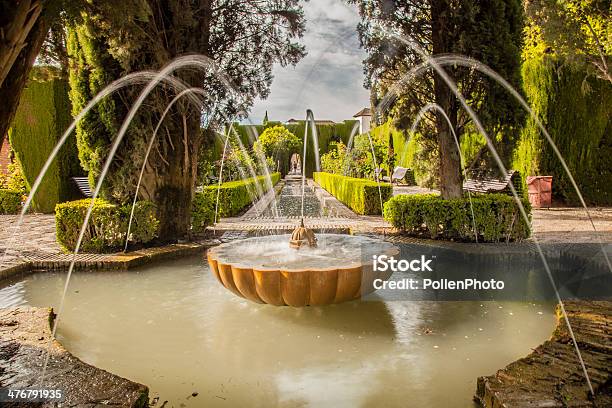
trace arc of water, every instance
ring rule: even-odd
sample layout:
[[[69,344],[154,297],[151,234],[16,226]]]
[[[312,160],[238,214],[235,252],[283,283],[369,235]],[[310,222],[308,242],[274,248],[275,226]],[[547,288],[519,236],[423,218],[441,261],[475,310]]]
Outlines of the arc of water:
[[[346,163],[345,161],[344,167],[342,171],[345,176],[349,168],[349,155],[351,152],[353,147],[354,139],[359,129],[359,122],[355,122],[351,131],[351,133],[348,141],[347,142],[345,157]]]
[[[381,211],[381,215],[384,215],[384,204],[383,202],[381,189],[379,177],[378,172],[377,173],[378,166],[375,154],[375,150],[373,144],[372,138],[371,136],[371,132],[368,131],[367,134],[369,141],[371,149],[373,160],[375,171],[375,176],[377,184],[379,195]]]
[[[484,136],[488,146],[501,172],[507,175],[507,171],[490,138],[479,119],[454,82],[448,75],[444,69],[424,51],[417,45],[412,42],[408,38],[392,33],[387,33],[401,41],[420,55],[424,62],[429,64],[443,80],[457,98],[463,107],[469,114],[480,133]],[[534,242],[544,266],[551,284],[554,290],[566,324],[569,332],[572,338],[577,355],[591,394],[594,395],[593,388],[581,353],[563,303],[549,266],[539,243],[534,236]],[[529,218],[514,186],[510,182],[509,185],[523,218],[529,225]]]
[[[310,123],[311,136],[313,145],[313,151],[315,158],[315,168],[317,172],[320,172],[320,156],[318,140],[318,133],[315,120],[313,111],[309,109],[307,111],[307,124]]]
[[[77,240],[68,271],[66,280],[57,314],[53,324],[52,335],[50,339],[55,337],[57,328],[64,305],[64,301],[79,250],[92,212],[95,201],[100,192],[103,182],[121,142],[131,122],[145,99],[164,78],[169,76],[176,69],[188,67],[201,69],[212,68],[219,79],[227,86],[229,90],[233,91],[231,84],[216,71],[216,67],[213,61],[206,57],[197,55],[190,55],[175,59],[158,72],[142,91],[128,113],[112,145],[93,193],[92,201],[87,210],[84,221]],[[41,383],[44,383],[44,378],[49,358],[49,350],[47,349],[41,377]]]
[[[225,137],[224,144],[221,161],[219,179],[217,191],[215,208],[214,219],[213,225],[216,226],[217,222],[218,211],[219,205],[220,193],[222,182],[222,178],[226,153],[230,135],[231,131],[231,123],[226,132]]]
[[[268,184],[268,188],[272,190],[273,186],[271,180],[271,175],[268,168],[266,158],[264,154],[260,152],[255,152],[257,158],[260,162],[264,171],[264,182]],[[230,128],[235,137],[238,147],[245,156],[248,155],[248,149],[244,145],[237,131],[231,121]],[[254,182],[254,194],[248,187],[247,190],[248,190],[253,202],[262,197],[264,193],[262,186],[258,182]],[[257,173],[251,162],[247,160],[247,169],[252,177],[256,180]]]
[[[267,191],[274,191],[274,186],[272,182],[271,173],[267,161],[265,154],[261,150],[254,149],[254,153],[258,160],[261,164],[264,171],[264,183],[266,183]],[[255,144],[254,143],[259,137],[257,130],[250,119],[248,120],[252,126],[247,126],[247,134],[251,143]],[[272,200],[272,211],[274,217],[279,217],[280,215],[276,200]],[[236,136],[239,141],[241,139],[235,130],[235,132]],[[240,141],[241,145],[243,143]]]
[[[304,219],[304,202],[305,188],[305,184],[306,176],[305,178],[306,168],[306,158],[307,148],[308,124],[308,120],[310,116],[309,114],[310,110],[307,110],[305,127],[304,132],[303,146],[302,173],[302,184],[301,188],[302,192],[301,203],[301,218]]]
[[[457,65],[473,69],[495,80],[515,98],[535,122],[538,127],[553,150],[555,155],[561,164],[573,187],[585,212],[594,232],[598,232],[580,189],[558,147],[541,121],[527,102],[503,77],[487,65],[468,57],[455,54],[446,54],[429,57],[436,63],[441,66],[452,65]],[[401,87],[427,70],[431,69],[430,64],[426,61],[411,69],[407,74],[393,85],[387,94],[381,101],[379,105],[381,111],[387,111],[392,101],[397,95]],[[601,251],[608,266],[609,271],[612,272],[612,263],[601,241],[599,243]]]
[[[127,250],[134,213],[140,187],[149,156],[152,150],[158,131],[170,110],[178,100],[185,96],[193,93],[197,93],[205,96],[206,94],[204,89],[200,88],[189,88],[182,91],[173,98],[164,111],[154,131],[146,151],[137,184],[135,192],[129,219],[125,242],[124,251],[125,253]]]
[[[102,100],[106,97],[123,88],[130,85],[136,85],[149,82],[155,77],[156,73],[152,71],[142,71],[129,74],[111,83],[96,95],[92,99],[74,119],[55,145],[48,158],[41,169],[31,188],[10,238],[7,247],[11,247],[15,240],[16,235],[31,204],[34,197],[40,186],[45,175],[61,149],[76,126],[85,115]],[[188,88],[182,81],[173,77],[169,76],[162,79],[167,83],[177,90]],[[7,257],[7,252],[4,252],[3,260]]]
[[[147,149],[143,162],[139,177],[131,210],[126,237],[124,252],[127,250],[132,223],[139,190],[149,156],[155,141],[159,129],[165,118],[174,104],[184,97],[193,94],[199,95],[203,98],[208,99],[208,94],[203,88],[193,87],[184,90],[174,97],[172,101],[168,105],[162,115],[155,129]],[[230,132],[228,127],[228,131],[225,139],[223,153],[221,160],[220,173],[215,207],[214,220],[214,226],[217,222],[220,192],[220,187],[222,183],[222,177],[225,155],[229,139]],[[202,101],[200,99],[196,99],[200,106]]]
[[[411,135],[415,134],[417,128],[426,112],[433,110],[435,110],[441,113],[447,122],[454,138],[459,155],[464,178],[467,178],[464,158],[461,149],[455,130],[448,116],[442,107],[435,103],[429,103],[421,108],[417,114],[409,133]],[[474,212],[470,190],[467,190],[471,213],[475,239],[478,244],[478,237]]]

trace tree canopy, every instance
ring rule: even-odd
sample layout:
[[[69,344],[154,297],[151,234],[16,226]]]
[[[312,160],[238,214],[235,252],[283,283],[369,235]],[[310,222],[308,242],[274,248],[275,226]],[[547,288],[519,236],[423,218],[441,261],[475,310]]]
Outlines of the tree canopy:
[[[358,6],[362,19],[358,27],[361,44],[368,54],[364,62],[366,87],[370,87],[375,104],[413,67],[423,62],[422,54],[389,33],[397,33],[429,55],[456,53],[474,58],[492,67],[512,84],[520,89],[520,62],[523,27],[523,12],[520,0],[471,0],[458,2],[446,0],[408,1],[382,0],[368,1],[350,0]],[[399,95],[389,112],[383,112],[384,117],[376,118],[381,122],[391,117],[399,128],[408,129],[417,112],[428,103],[435,103],[441,106],[448,116],[457,136],[463,134],[471,124],[471,120],[441,77],[431,71],[402,87]],[[521,117],[517,106],[495,82],[469,69],[451,66],[445,69],[478,115],[488,131],[498,136],[503,128],[510,128],[520,123]],[[446,119],[438,111],[427,114],[429,121],[423,121],[422,133],[438,139],[439,156],[443,158],[439,174],[442,193],[445,197],[461,195],[461,171],[457,149]]]
[[[611,11],[611,2],[607,0],[526,0],[526,12],[532,23],[527,36],[531,41],[530,47],[538,49],[538,45],[547,52],[553,52],[567,61],[574,63],[591,65],[597,76],[612,82],[609,66],[612,53],[612,37],[610,33]]]
[[[280,170],[285,174],[288,172],[290,156],[300,150],[302,143],[299,138],[282,125],[269,127],[264,130],[255,143],[253,147],[256,151],[262,152],[266,157],[270,157],[276,163],[280,162]]]
[[[160,68],[180,55],[200,54],[214,61],[216,69],[198,70],[192,68],[176,70],[175,75],[190,87],[203,88],[207,96],[203,101],[203,108],[186,100],[175,104],[164,121],[143,178],[141,196],[157,203],[161,224],[161,235],[168,239],[179,237],[188,231],[191,202],[197,168],[197,160],[205,133],[201,129],[203,112],[208,126],[213,128],[249,109],[256,97],[264,98],[268,95],[272,79],[272,68],[275,63],[284,65],[297,63],[305,54],[304,47],[297,42],[304,29],[303,13],[297,0],[265,1],[230,0],[107,0],[92,4],[79,23],[70,30],[68,49],[73,61],[70,77],[72,89],[71,96],[75,112],[79,112],[87,101],[113,80],[135,71]],[[106,195],[119,201],[127,201],[133,193],[146,146],[163,111],[176,93],[160,87],[146,100],[146,106],[133,123],[108,175]],[[111,142],[140,88],[123,90],[102,103],[79,125],[77,138],[83,166],[89,171],[92,178],[97,177]],[[223,80],[214,72],[222,72]],[[233,89],[229,89],[225,82],[230,82]]]

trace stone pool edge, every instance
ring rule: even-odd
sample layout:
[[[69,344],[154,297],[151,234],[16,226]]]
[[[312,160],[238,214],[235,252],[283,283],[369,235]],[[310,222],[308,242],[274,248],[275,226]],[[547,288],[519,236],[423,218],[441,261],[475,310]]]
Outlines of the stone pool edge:
[[[202,242],[175,244],[157,247],[153,247],[131,252],[111,254],[77,254],[74,271],[91,270],[101,271],[108,270],[127,270],[154,262],[198,254],[203,252],[212,246],[220,244],[216,239]],[[41,271],[63,271],[68,270],[72,259],[72,254],[55,254],[26,260],[16,265],[0,270],[0,282],[22,274]]]
[[[485,408],[496,408],[508,406],[535,406],[539,403],[554,404],[545,406],[562,406],[571,399],[581,407],[602,406],[600,400],[612,404],[612,391],[610,387],[612,369],[605,370],[606,365],[612,367],[612,331],[612,301],[569,301],[564,303],[587,364],[595,390],[595,403],[591,400],[586,392],[586,384],[577,360],[564,365],[556,355],[558,346],[564,349],[563,355],[569,359],[576,357],[563,320],[559,318],[551,339],[536,348],[533,353],[510,364],[493,375],[478,377],[475,401]],[[83,258],[77,258],[74,270],[125,270],[157,261],[198,254],[220,243],[217,239],[204,242],[179,244],[150,248],[125,254],[99,255],[81,254]],[[437,241],[391,234],[384,237],[390,242],[422,245],[460,251],[494,253],[502,250],[535,252],[535,245],[531,242],[504,244],[477,244]],[[66,270],[70,263],[70,255],[62,254],[44,259],[33,259],[0,272],[0,281],[19,274],[44,270]],[[564,253],[593,266],[604,266],[602,255],[593,257],[599,250],[591,245],[594,250],[588,252],[576,251],[575,244],[568,243],[562,244],[557,243],[549,246],[556,252]],[[521,379],[515,374],[530,367],[538,367],[529,379]],[[594,361],[604,362],[591,368],[591,355],[594,351],[600,355]],[[591,324],[599,324],[597,333],[589,339]],[[604,243],[606,253],[611,247],[609,243]],[[591,323],[585,323],[585,315],[587,320],[592,319]],[[0,327],[5,323],[0,317]],[[562,377],[570,376],[570,382]],[[8,309],[0,309],[1,314]],[[591,371],[595,372],[594,378]]]
[[[2,358],[0,362],[1,381],[0,386],[13,389],[21,389],[31,387],[40,387],[39,381],[46,353],[49,349],[49,358],[46,375],[44,379],[44,388],[62,390],[65,399],[60,405],[73,406],[96,406],[100,404],[135,408],[148,407],[149,387],[111,373],[84,362],[67,351],[58,340],[52,337],[51,326],[55,317],[52,308],[22,307],[0,309],[0,354]],[[40,406],[56,406],[57,402],[45,402]],[[25,406],[25,403],[15,403],[19,406]]]
[[[585,362],[595,394],[590,397],[583,372],[577,358],[574,346],[559,306],[557,306],[557,324],[551,338],[536,348],[527,356],[513,362],[489,376],[485,376],[477,378],[477,387],[474,399],[480,406],[488,408],[515,407],[559,407],[571,405],[573,407],[595,407],[612,406],[612,301],[565,301],[564,305]]]

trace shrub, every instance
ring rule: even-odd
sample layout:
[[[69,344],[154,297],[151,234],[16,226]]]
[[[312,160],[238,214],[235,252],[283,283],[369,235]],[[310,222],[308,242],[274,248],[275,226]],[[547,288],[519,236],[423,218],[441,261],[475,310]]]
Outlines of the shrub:
[[[329,124],[316,124],[318,145],[320,155],[326,154],[332,147],[332,143],[340,141],[347,145],[357,120],[347,120],[341,123]],[[270,121],[265,125],[241,125],[235,122],[234,127],[240,138],[245,145],[250,147],[252,138],[255,134],[260,134],[268,128],[281,125],[281,122]],[[306,173],[307,177],[311,177],[316,163],[312,140],[309,135],[306,158],[302,158],[302,162],[306,164]],[[302,140],[305,132],[306,125],[305,121],[300,120],[296,123],[283,125],[288,130]],[[302,156],[302,141],[300,141],[301,148],[299,152]]]
[[[22,203],[22,193],[16,190],[0,189],[0,214],[16,214],[20,212]]]
[[[281,125],[268,128],[262,133],[254,144],[253,149],[257,152],[263,153],[266,157],[270,157],[275,162],[280,162],[280,169],[283,174],[287,174],[289,171],[290,158],[292,154],[300,151],[302,143],[298,137]]]
[[[489,194],[472,196],[471,203],[473,207],[474,219],[472,217],[472,211],[469,198],[464,198],[445,200],[435,195],[422,194],[424,195],[399,195],[394,197],[385,204],[383,217],[395,227],[410,235],[426,235],[432,238],[453,239],[471,241],[475,240],[474,225],[480,242],[520,241],[529,237],[530,233],[530,226],[522,217],[518,206],[514,198],[503,194]],[[531,213],[531,207],[526,199],[521,199],[529,218]]]
[[[192,225],[194,230],[201,230],[214,221],[214,215],[217,196],[218,191],[219,199],[218,217],[230,217],[236,215],[252,202],[254,198],[258,198],[257,186],[261,187],[261,192],[264,193],[269,189],[269,184],[265,182],[266,176],[259,176],[255,178],[249,178],[244,180],[227,182],[219,185],[205,186],[202,191],[195,194],[193,202],[192,217]],[[273,173],[271,177],[272,186],[280,181],[280,173]]]
[[[81,245],[80,252],[100,253],[114,251],[124,247],[131,209],[130,205],[120,207],[101,199],[96,199],[88,225]],[[67,250],[74,251],[91,199],[85,199],[58,204],[55,209],[56,231],[57,239],[61,246]],[[141,244],[151,241],[156,235],[159,223],[155,216],[154,204],[147,201],[138,201],[135,208],[133,222],[130,232],[130,243]]]
[[[381,214],[381,194],[383,203],[389,200],[392,195],[392,186],[387,183],[380,183],[380,194],[379,191],[379,184],[371,180],[348,177],[324,172],[315,172],[313,175],[314,180],[323,188],[333,195],[340,201],[357,213],[367,215]]]

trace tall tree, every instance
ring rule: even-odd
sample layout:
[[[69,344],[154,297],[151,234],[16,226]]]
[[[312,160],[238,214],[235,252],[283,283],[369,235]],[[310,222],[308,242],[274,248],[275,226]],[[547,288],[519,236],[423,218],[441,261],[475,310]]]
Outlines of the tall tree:
[[[6,136],[17,109],[19,98],[27,80],[29,73],[49,29],[49,15],[46,11],[47,2],[40,0],[0,0],[0,94],[4,100],[0,106],[0,146]]]
[[[412,67],[422,62],[422,56],[404,42],[390,36],[389,33],[398,33],[430,55],[454,53],[467,55],[487,64],[497,71],[516,87],[520,87],[520,52],[522,44],[523,10],[520,0],[469,0],[463,1],[439,0],[348,0],[358,5],[362,20],[358,27],[361,44],[368,54],[363,64],[366,75],[366,84],[374,94],[373,100],[377,101]],[[440,160],[439,176],[441,193],[444,198],[460,197],[462,193],[462,178],[460,156],[450,128],[460,137],[470,125],[471,120],[445,82],[437,73],[431,71],[403,87],[400,94],[387,116],[396,120],[400,128],[408,128],[416,113],[427,103],[438,103],[450,119],[450,126],[442,113],[435,111],[428,116],[430,127],[423,132],[436,138]],[[479,116],[488,131],[499,138],[503,130],[518,124],[520,120],[518,107],[495,82],[469,69],[448,66],[444,68]]]
[[[528,37],[537,41],[537,37],[541,36],[545,44],[554,52],[568,61],[580,64],[588,63],[599,77],[612,82],[612,76],[609,69],[612,52],[612,36],[610,32],[611,13],[612,9],[610,0],[525,0],[527,15],[534,24],[530,29],[532,35]]]
[[[91,97],[114,79],[127,73],[145,69],[159,69],[177,56],[189,54],[201,54],[214,60],[241,96],[231,93],[211,71],[189,69],[177,70],[176,75],[190,86],[204,88],[209,96],[203,110],[188,101],[176,104],[164,121],[144,175],[141,197],[153,200],[157,205],[160,222],[160,238],[167,241],[181,238],[189,231],[192,195],[196,178],[198,158],[204,133],[201,128],[202,113],[210,123],[212,118],[230,117],[251,106],[255,97],[267,97],[272,79],[273,63],[296,64],[304,54],[304,48],[295,41],[304,31],[303,14],[298,0],[109,0],[92,5],[92,10],[83,16],[83,22],[71,30],[68,43],[73,65],[70,75],[72,100],[75,111],[80,110]],[[146,106],[136,119],[119,151],[107,180],[105,194],[119,201],[126,201],[133,193],[145,150],[152,132],[163,111],[176,93],[160,88],[146,100]],[[139,89],[130,89],[119,93],[96,108],[79,126],[77,133],[81,162],[93,178],[97,178],[111,141]]]

